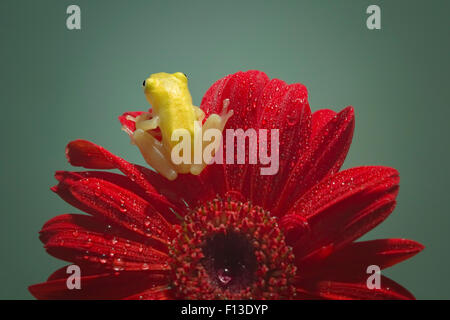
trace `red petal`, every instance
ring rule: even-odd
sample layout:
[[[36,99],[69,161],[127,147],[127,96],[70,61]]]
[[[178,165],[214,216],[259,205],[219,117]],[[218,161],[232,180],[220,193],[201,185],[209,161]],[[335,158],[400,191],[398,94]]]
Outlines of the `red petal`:
[[[88,216],[78,215],[63,215],[52,219],[46,223],[41,231],[41,239],[44,243],[49,254],[61,259],[72,262],[91,263],[97,264],[106,269],[113,269],[117,271],[125,270],[129,271],[152,270],[168,270],[168,256],[164,253],[144,244],[129,240],[123,237],[121,232],[110,226],[103,225],[96,219]]]
[[[361,236],[373,228],[386,218],[394,210],[399,180],[398,173],[395,169],[384,167],[360,167],[346,170],[331,176],[316,185],[295,204],[288,214],[299,215],[309,223],[310,232],[296,241],[301,245],[296,246],[296,258],[300,259],[307,254],[319,249],[318,255],[322,257],[322,247],[332,245],[337,249]],[[287,227],[284,216],[279,223],[283,227]]]
[[[168,237],[172,237],[174,233],[167,220],[173,223],[180,222],[169,206],[164,208],[162,214],[141,197],[143,194],[139,190],[128,188],[131,182],[123,176],[106,172],[69,172],[59,171],[56,176],[60,183],[51,189],[72,205],[89,214],[106,218],[112,223],[117,223],[134,232],[141,235],[145,234],[151,238],[158,239],[166,243]],[[150,227],[161,233],[160,235],[152,235],[153,232],[147,232]]]
[[[105,222],[94,217],[82,214],[63,214],[52,218],[44,224],[40,232],[40,239],[44,244],[48,241],[50,237],[54,236],[57,233],[69,229],[75,230],[76,229],[81,228],[92,231],[92,232],[101,233],[105,232],[107,228]]]
[[[140,186],[151,196],[157,200],[164,201],[152,185],[148,180],[149,176],[145,173],[145,168],[132,164],[121,158],[114,155],[102,147],[88,141],[82,140],[76,140],[69,143],[66,148],[66,154],[69,162],[74,166],[79,166],[91,169],[113,169],[115,168],[121,170],[132,181]]]
[[[379,239],[376,240],[352,243],[339,252],[331,258],[333,264],[341,264],[345,261],[352,261],[352,267],[356,267],[358,265],[366,267],[371,264],[376,265],[383,269],[387,268],[412,257],[424,249],[424,246],[414,241],[405,239]]]
[[[67,194],[67,189],[72,185],[82,179],[87,178],[95,178],[99,179],[104,180],[117,185],[121,188],[126,189],[144,198],[148,197],[146,193],[143,189],[123,175],[109,172],[99,171],[71,172],[69,171],[55,171],[55,177],[59,184],[51,188],[54,192],[63,197],[63,199],[74,206],[79,208],[80,206],[76,201],[75,199],[71,199],[70,194]],[[86,208],[81,208],[82,211]]]
[[[95,275],[105,273],[105,271],[103,268],[99,268],[98,266],[90,264],[80,264],[82,263],[78,264],[78,265],[82,271],[82,276]],[[71,265],[67,265],[65,266],[60,268],[55,271],[48,277],[47,282],[62,279],[66,279],[69,275],[67,272],[67,268]]]
[[[154,187],[172,203],[176,205],[176,211],[181,215],[183,215],[193,208],[197,206],[199,203],[204,202],[212,198],[217,194],[214,192],[213,185],[215,184],[215,180],[208,180],[203,173],[199,176],[188,174],[179,174],[177,179],[173,181],[169,181],[162,176],[156,173],[152,173],[151,181]]]
[[[300,198],[306,191],[321,180],[327,175],[337,172],[340,168],[346,156],[351,143],[354,127],[354,115],[352,107],[348,107],[334,117],[333,120],[329,121],[311,143],[309,151],[302,156],[294,167],[287,181],[280,197],[273,212],[278,212],[279,216],[292,206],[293,202]]]
[[[315,139],[320,132],[327,124],[329,122],[336,116],[336,112],[333,111],[328,109],[323,109],[315,111],[312,115],[312,130],[311,139]]]
[[[270,136],[270,129],[279,129],[279,138],[280,144],[277,150],[279,157],[279,171],[274,175],[261,175],[260,169],[269,165],[257,165],[252,168],[251,198],[254,203],[262,206],[270,210],[273,205],[278,198],[285,184],[291,169],[300,157],[307,149],[311,132],[311,114],[307,98],[307,88],[301,84],[293,84],[289,85],[277,79],[273,79],[264,89],[258,101],[259,123],[261,129],[268,129],[268,142],[267,149],[271,151]]]
[[[161,286],[155,287],[145,291],[123,298],[126,300],[168,300],[172,299],[170,294],[171,290],[167,285],[163,285]]]
[[[425,248],[421,244],[411,240],[403,239],[379,239],[377,240],[351,243],[332,255],[319,265],[315,263],[308,264],[308,261],[302,261],[302,275],[311,274],[323,274],[339,276],[349,276],[358,274],[365,275],[368,266],[373,265],[378,265],[380,269],[384,269],[399,263],[412,257]]]
[[[112,154],[108,151],[101,147],[89,142],[81,140],[77,140],[70,143],[67,148],[68,159],[71,164],[88,168],[96,168],[91,166],[92,162],[90,159],[92,152],[98,159],[94,162],[99,164],[101,156],[104,162],[108,162],[110,167],[120,169],[132,181],[144,189],[146,193],[146,196],[155,207],[162,212],[169,210],[177,212],[183,216],[187,209],[185,204],[192,205],[196,203],[199,199],[203,199],[209,196],[212,191],[210,184],[200,177],[195,177],[191,175],[186,175],[178,181],[169,181],[150,169],[138,165],[132,164]],[[186,188],[187,183],[196,187],[194,188]],[[72,159],[72,153],[78,156]],[[180,194],[179,190],[183,190]],[[170,202],[167,198],[170,197]]]
[[[85,178],[71,184],[68,191],[75,199],[85,207],[89,208],[88,212],[97,216],[103,217],[128,229],[163,243],[168,243],[175,235],[175,231],[172,225],[148,202],[134,193],[117,185],[101,179],[93,178]]]
[[[120,274],[114,273],[103,273],[90,275],[84,275],[85,268],[81,268],[81,290],[75,289],[69,290],[66,283],[67,279],[70,275],[66,274],[64,278],[53,280],[38,284],[33,285],[28,288],[31,294],[38,299],[55,300],[68,300],[72,299],[77,300],[100,299],[106,300],[113,299],[122,299],[137,292],[160,285],[168,281],[166,275],[153,272],[121,272]]]
[[[206,93],[201,102],[201,107],[205,112],[207,117],[213,113],[220,114],[222,110],[223,102],[226,98],[230,100],[229,110],[234,110],[234,114],[227,123],[225,129],[240,129],[256,128],[257,106],[256,102],[264,86],[269,80],[266,74],[262,72],[252,70],[245,72],[238,72],[221,79],[215,83]],[[215,186],[220,193],[230,190],[249,193],[244,186],[248,185],[247,171],[248,165],[229,164],[231,165],[215,166],[213,168],[219,171],[224,170],[225,186]],[[226,155],[226,138],[223,142],[224,158]],[[223,176],[219,173],[209,173],[216,177]],[[218,180],[214,182],[218,185]]]
[[[325,280],[316,282],[310,281],[305,281],[298,286],[310,294],[322,299],[345,300],[410,300],[415,299],[411,293],[401,286],[387,277],[381,276],[381,289],[369,289],[366,283],[366,279],[358,281],[352,282],[329,281]]]

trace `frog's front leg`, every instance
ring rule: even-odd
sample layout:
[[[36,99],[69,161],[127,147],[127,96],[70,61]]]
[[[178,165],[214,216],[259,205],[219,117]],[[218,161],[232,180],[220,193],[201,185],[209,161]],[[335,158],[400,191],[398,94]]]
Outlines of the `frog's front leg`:
[[[220,115],[216,114],[211,114],[206,120],[202,127],[202,131],[203,135],[210,129],[216,129],[223,132],[225,126],[228,120],[233,114],[233,110],[228,110],[229,104],[230,102],[228,98],[223,101],[223,106],[222,111]],[[210,163],[215,153],[220,145],[220,143],[218,143],[214,151],[214,154],[208,155],[206,159],[204,157],[201,164],[193,164],[190,169],[190,173],[194,175],[200,174],[206,166],[206,165]],[[208,141],[204,141],[203,139],[202,148],[202,156],[203,154],[203,150],[212,142]]]
[[[129,120],[134,120],[136,124],[136,129],[140,129],[144,131],[153,130],[159,127],[160,121],[160,120],[159,116],[156,116],[152,117],[152,113],[148,112],[149,113],[144,113],[135,118]]]
[[[202,122],[205,116],[205,115],[204,111],[200,108],[196,106],[194,106],[195,115],[197,120],[197,121]]]
[[[178,176],[177,172],[172,164],[170,156],[167,152],[162,143],[155,138],[150,134],[146,132],[142,129],[138,128],[133,135],[133,140],[140,150],[146,162],[158,172],[169,180],[175,180]]]

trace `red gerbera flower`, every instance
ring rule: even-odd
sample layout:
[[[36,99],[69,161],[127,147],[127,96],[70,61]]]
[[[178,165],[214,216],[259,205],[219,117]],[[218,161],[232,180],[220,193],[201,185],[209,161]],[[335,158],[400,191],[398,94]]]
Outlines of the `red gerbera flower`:
[[[103,171],[56,172],[58,184],[52,188],[61,198],[89,215],[67,214],[54,217],[43,226],[40,237],[48,253],[56,257],[80,265],[82,290],[68,290],[66,284],[66,267],[56,271],[46,282],[29,287],[31,293],[38,299],[198,299],[232,298],[277,299],[315,298],[336,299],[414,299],[409,292],[388,278],[382,276],[380,289],[368,289],[366,269],[370,265],[386,268],[411,257],[423,249],[422,244],[406,239],[389,239],[353,242],[383,221],[395,208],[399,179],[398,173],[394,168],[369,166],[339,171],[350,145],[354,127],[354,116],[352,106],[337,113],[326,109],[310,114],[306,88],[300,84],[289,84],[277,79],[269,79],[264,72],[248,71],[227,76],[214,83],[202,100],[201,107],[206,114],[220,113],[224,100],[228,98],[235,115],[228,121],[226,128],[278,128],[280,140],[279,152],[280,164],[278,174],[271,176],[260,175],[260,165],[209,165],[199,176],[181,175],[174,181],[169,181],[150,169],[131,163],[88,141],[79,140],[69,143],[66,152],[70,164],[90,169],[119,169],[125,175]],[[119,119],[129,132],[135,131],[134,123],[126,120],[127,113]]]

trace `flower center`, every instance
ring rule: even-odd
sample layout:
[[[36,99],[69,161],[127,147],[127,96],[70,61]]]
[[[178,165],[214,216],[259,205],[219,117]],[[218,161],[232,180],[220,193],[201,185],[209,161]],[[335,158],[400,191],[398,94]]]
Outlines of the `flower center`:
[[[201,206],[186,216],[184,221],[169,249],[169,253],[172,259],[173,280],[172,284],[178,298],[187,299],[284,299],[294,296],[294,288],[291,284],[296,272],[296,268],[293,263],[294,258],[291,248],[286,245],[284,236],[278,226],[275,218],[258,206],[231,200],[216,199],[211,202]]]
[[[236,292],[249,286],[254,280],[254,275],[257,268],[257,261],[254,253],[254,249],[248,238],[242,233],[231,231],[224,233],[216,233],[206,240],[202,251],[204,256],[201,262],[208,274],[211,281],[221,288]]]

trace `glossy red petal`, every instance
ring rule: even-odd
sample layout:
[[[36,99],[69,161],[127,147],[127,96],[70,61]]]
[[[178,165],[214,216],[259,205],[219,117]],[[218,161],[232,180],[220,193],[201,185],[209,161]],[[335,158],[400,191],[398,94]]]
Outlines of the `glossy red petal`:
[[[203,172],[200,176],[188,174],[179,174],[177,179],[173,181],[168,180],[162,176],[152,171],[150,178],[154,187],[167,199],[172,203],[176,205],[175,210],[181,215],[183,215],[202,202],[208,201],[216,195],[213,188],[214,180],[205,179]]]
[[[137,184],[145,190],[148,194],[150,196],[156,200],[163,201],[162,197],[152,185],[149,179],[149,174],[146,174],[145,168],[132,164],[121,158],[111,153],[102,147],[88,141],[82,140],[76,140],[69,143],[66,148],[66,155],[69,162],[74,166],[79,166],[90,169],[118,169],[128,176],[129,179]]]
[[[40,238],[44,243],[47,250],[51,255],[70,262],[97,264],[106,269],[134,271],[147,270],[168,270],[169,268],[167,264],[168,258],[167,254],[140,242],[132,241],[122,236],[121,232],[110,226],[105,225],[101,228],[101,223],[92,217],[80,215],[62,215],[51,220],[45,224],[40,233]]]
[[[49,239],[51,237],[57,233],[65,230],[70,229],[74,230],[80,228],[94,232],[99,233],[103,233],[107,231],[107,225],[105,222],[94,217],[82,214],[62,214],[54,217],[45,223],[41,229],[39,239],[45,244]]]
[[[394,169],[386,167],[360,167],[342,171],[325,179],[320,183],[316,185],[301,198],[295,204],[285,217],[281,219],[280,224],[281,228],[288,228],[289,224],[287,220],[291,214],[301,216],[307,223],[310,231],[297,240],[298,245],[294,244],[296,257],[298,262],[307,254],[322,259],[325,251],[331,253],[342,246],[353,241],[376,226],[392,212],[395,206],[395,199],[398,192],[398,185],[399,181],[398,172]],[[329,246],[333,247],[331,251]]]
[[[72,172],[58,171],[55,176],[60,181],[58,185],[51,189],[61,196],[67,202],[85,212],[98,217],[103,217],[111,223],[117,223],[140,235],[144,234],[149,235],[152,233],[147,232],[152,221],[152,216],[156,217],[155,226],[159,224],[165,229],[169,228],[165,233],[161,231],[161,235],[157,237],[150,236],[155,239],[173,235],[172,228],[167,223],[179,223],[180,219],[176,215],[171,207],[158,206],[163,210],[157,210],[144,199],[145,194],[140,188],[138,191],[126,177],[112,173],[91,171],[87,172]],[[90,201],[84,199],[83,194],[87,193]],[[133,203],[132,210],[127,208]],[[107,205],[111,207],[110,211],[107,210]],[[136,215],[137,210],[140,212]],[[82,191],[78,190],[82,187]],[[124,201],[132,201],[127,203]]]
[[[67,153],[69,161],[72,165],[95,169],[95,167],[89,166],[93,163],[90,159],[92,152],[97,159],[95,163],[100,162],[99,158],[103,157],[102,163],[108,162],[111,167],[119,169],[134,183],[138,185],[145,190],[146,196],[154,207],[163,212],[169,209],[182,215],[187,211],[186,204],[191,205],[195,203],[200,199],[208,198],[211,195],[204,190],[212,191],[210,182],[199,177],[187,175],[174,181],[170,181],[164,178],[156,172],[144,167],[130,163],[112,154],[105,149],[90,142],[81,140],[77,140],[70,143],[67,148]],[[186,185],[195,185],[195,188],[186,188]],[[75,158],[71,157],[72,154],[77,154]],[[203,189],[196,186],[205,186]],[[183,190],[182,194],[178,190]]]
[[[353,135],[354,125],[354,115],[352,107],[348,107],[339,113],[321,129],[319,134],[316,135],[310,146],[309,151],[304,154],[293,168],[273,212],[277,212],[280,216],[290,208],[294,202],[298,199],[309,189],[325,177],[338,171],[343,163],[349,149]]]
[[[327,124],[329,122],[336,116],[336,112],[333,111],[329,109],[322,109],[315,111],[312,115],[312,130],[311,139],[316,139],[317,136],[320,132]]]
[[[291,170],[298,160],[307,150],[311,132],[311,114],[307,98],[307,88],[301,84],[294,84],[288,85],[282,81],[274,78],[264,89],[258,101],[258,110],[260,114],[258,120],[260,129],[264,129],[268,130],[267,148],[261,149],[272,151],[270,138],[272,129],[278,130],[279,138],[279,148],[275,149],[278,154],[279,166],[278,173],[271,175],[261,175],[261,168],[270,166],[261,164],[253,166],[252,170],[251,195],[251,199],[254,203],[262,206],[270,210],[282,191]],[[276,215],[276,211],[271,213]]]
[[[310,294],[322,299],[345,300],[411,300],[415,299],[411,293],[401,286],[387,277],[381,276],[381,289],[368,289],[365,279],[353,282],[347,281],[328,280],[316,281],[307,280],[299,282],[299,287]]]
[[[307,260],[302,262],[302,275],[317,275],[321,274],[332,275],[336,277],[360,275],[366,275],[367,267],[371,265],[376,265],[383,269],[387,268],[408,259],[412,257],[424,249],[423,245],[414,241],[405,239],[379,239],[370,241],[356,242],[349,244],[342,249],[328,257],[326,260],[319,264],[315,262],[311,263]]]
[[[79,166],[91,169],[111,169],[116,168],[114,162],[109,160],[105,155],[105,149],[90,142],[85,140],[76,140],[70,142],[66,147],[66,156],[69,162],[74,166]]]
[[[269,80],[266,74],[262,72],[252,70],[245,72],[238,72],[221,79],[215,83],[206,93],[201,102],[201,107],[205,112],[208,117],[211,113],[221,114],[223,103],[225,99],[230,99],[229,110],[234,110],[234,114],[228,121],[225,129],[241,129],[245,130],[256,127],[257,113],[257,100],[263,88]],[[221,186],[215,186],[216,190],[223,194],[227,191],[231,190],[247,194],[248,192],[248,166],[239,164],[222,165],[214,165],[213,169],[225,172],[219,173],[210,172],[214,177],[225,177],[225,185]],[[223,142],[224,159],[226,155],[226,138]],[[236,152],[232,152],[236,158]],[[220,184],[219,180],[214,183]],[[235,157],[235,163],[237,162]]]
[[[68,190],[70,186],[82,179],[87,178],[97,178],[115,184],[121,188],[128,190],[144,198],[147,198],[147,193],[139,186],[123,175],[109,172],[99,171],[71,172],[69,171],[55,171],[55,178],[60,183],[50,189],[59,195],[66,201],[76,207],[86,212],[90,211],[87,207],[83,207],[76,199],[74,199]]]
[[[144,291],[124,298],[126,300],[171,300],[171,290],[169,286],[165,285],[161,285]]]
[[[168,243],[175,235],[175,229],[150,203],[136,194],[115,184],[109,182],[105,180],[94,178],[85,178],[71,184],[68,191],[76,200],[84,206],[89,208],[88,212],[96,216],[100,216],[120,225],[139,234],[164,243]]]
[[[78,265],[82,271],[82,276],[88,276],[101,274],[105,273],[105,269],[93,264],[85,263],[80,263],[76,265]],[[62,279],[66,279],[71,275],[67,273],[67,269],[70,265],[70,264],[60,268],[55,271],[48,277],[47,282]]]
[[[161,285],[168,282],[167,275],[147,271],[145,272],[128,272],[114,273],[108,272],[104,273],[83,275],[85,270],[81,268],[81,290],[75,289],[69,290],[67,286],[67,281],[68,273],[65,277],[30,286],[29,291],[35,298],[43,300],[96,300],[122,299],[133,294],[140,292],[145,289]]]

